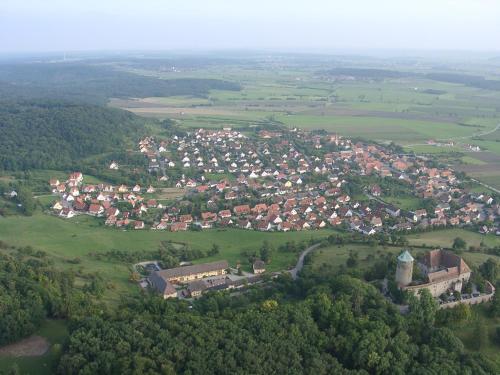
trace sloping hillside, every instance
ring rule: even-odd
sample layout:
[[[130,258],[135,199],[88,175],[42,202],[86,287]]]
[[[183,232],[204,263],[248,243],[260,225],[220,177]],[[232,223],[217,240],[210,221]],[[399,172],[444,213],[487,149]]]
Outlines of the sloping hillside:
[[[145,121],[130,113],[120,110],[91,105],[54,102],[29,101],[16,103],[6,102],[0,104],[0,169],[13,170],[22,170],[30,168],[62,168],[81,158],[117,149],[119,145],[136,138],[142,131]]]

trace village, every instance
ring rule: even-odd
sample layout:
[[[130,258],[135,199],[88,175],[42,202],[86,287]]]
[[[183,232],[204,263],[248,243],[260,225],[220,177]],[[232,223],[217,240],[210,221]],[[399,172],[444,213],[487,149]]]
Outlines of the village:
[[[262,231],[293,231],[337,228],[369,235],[399,231],[405,232],[445,226],[470,226],[482,233],[500,233],[497,219],[500,212],[500,206],[492,196],[473,192],[463,187],[463,182],[451,168],[436,166],[434,162],[418,156],[402,154],[390,148],[371,143],[355,142],[335,134],[304,132],[296,129],[289,131],[261,131],[250,136],[229,128],[218,130],[200,129],[163,140],[147,137],[138,141],[138,150],[148,161],[148,172],[156,175],[158,179],[184,191],[184,196],[170,203],[160,202],[153,198],[145,199],[144,194],[154,196],[155,187],[97,184],[85,184],[83,173],[73,172],[66,181],[51,179],[50,184],[53,193],[61,197],[52,207],[52,214],[69,219],[82,213],[104,219],[105,225],[118,228],[180,231],[230,227]],[[405,209],[387,201],[385,197],[392,188],[417,199],[421,207],[414,209]],[[108,168],[117,170],[118,164],[113,162]]]

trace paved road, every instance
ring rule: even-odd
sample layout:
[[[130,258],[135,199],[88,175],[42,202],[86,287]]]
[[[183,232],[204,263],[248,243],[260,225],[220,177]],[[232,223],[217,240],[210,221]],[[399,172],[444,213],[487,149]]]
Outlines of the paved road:
[[[299,258],[295,267],[287,272],[289,272],[294,280],[298,278],[298,274],[302,269],[304,265],[304,260],[307,255],[312,251],[316,249],[321,245],[318,243],[307,248],[300,254]]]

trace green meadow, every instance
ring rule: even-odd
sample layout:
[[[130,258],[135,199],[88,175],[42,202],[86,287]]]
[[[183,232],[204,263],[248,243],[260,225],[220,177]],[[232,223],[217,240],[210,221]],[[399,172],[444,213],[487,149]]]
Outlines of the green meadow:
[[[459,237],[463,238],[467,243],[468,246],[479,246],[482,240],[485,245],[492,247],[500,245],[500,236],[496,236],[493,234],[484,235],[479,233],[470,231],[465,229],[455,228],[456,229],[435,230],[437,231],[426,232],[407,236],[410,245],[414,245],[416,246],[424,244],[439,247],[446,247],[451,248],[454,238]]]
[[[258,250],[266,240],[276,247],[288,241],[305,241],[322,238],[334,233],[330,230],[316,231],[307,231],[284,233],[279,232],[269,233],[234,229],[176,232],[146,230],[142,231],[128,231],[104,227],[98,219],[87,216],[79,216],[69,220],[65,220],[37,212],[33,217],[16,216],[0,219],[0,239],[10,245],[28,246],[45,251],[53,257],[59,267],[85,273],[100,273],[110,284],[105,296],[108,301],[117,301],[121,295],[138,291],[137,286],[129,281],[131,265],[114,261],[98,260],[90,256],[89,253],[102,253],[111,250],[119,250],[128,252],[157,249],[162,241],[170,241],[187,244],[195,249],[208,250],[215,244],[219,246],[220,251],[218,255],[199,259],[195,262],[202,262],[225,259],[234,267],[239,260],[244,267],[250,268],[241,252]],[[297,259],[297,254],[275,251],[268,268],[271,272],[293,267]],[[78,264],[74,263],[75,258],[79,259]]]

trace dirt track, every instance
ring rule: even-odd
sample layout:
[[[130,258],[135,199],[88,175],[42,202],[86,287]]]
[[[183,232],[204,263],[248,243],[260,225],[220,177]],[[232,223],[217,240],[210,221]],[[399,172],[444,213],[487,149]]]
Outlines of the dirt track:
[[[30,357],[41,356],[47,352],[50,346],[49,342],[44,338],[40,336],[31,336],[31,337],[24,339],[12,344],[0,347],[0,357]]]

